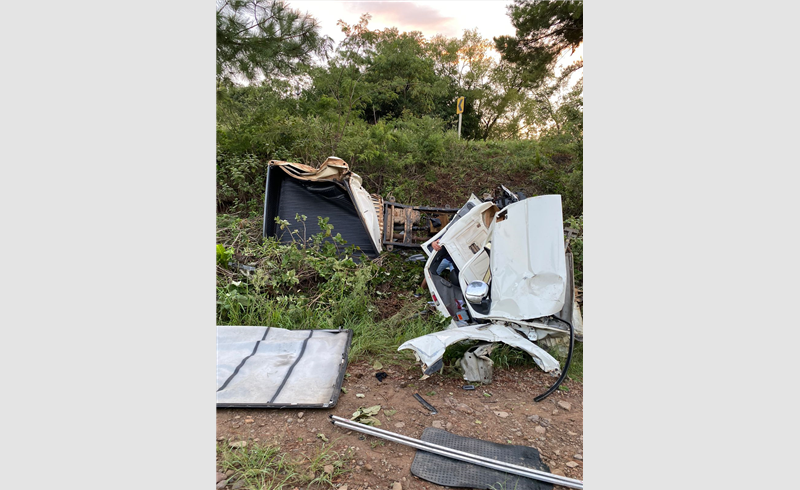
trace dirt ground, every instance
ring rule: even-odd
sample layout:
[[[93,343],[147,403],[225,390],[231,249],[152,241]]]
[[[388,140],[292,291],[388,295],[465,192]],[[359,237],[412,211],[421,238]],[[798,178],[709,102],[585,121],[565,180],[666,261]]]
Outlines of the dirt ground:
[[[358,408],[381,404],[380,428],[419,439],[425,427],[436,426],[455,434],[503,444],[524,445],[538,449],[551,472],[583,480],[583,421],[582,384],[568,379],[562,384],[568,391],[558,390],[538,404],[532,399],[546,390],[556,379],[535,368],[494,369],[494,383],[468,391],[461,388],[467,383],[455,373],[436,374],[422,381],[420,367],[400,359],[396,364],[382,368],[389,376],[382,382],[377,381],[373,365],[363,362],[349,365],[343,386],[346,391],[333,409],[217,409],[217,440],[223,444],[244,441],[266,444],[278,443],[283,451],[293,455],[312,453],[324,444],[317,434],[322,433],[339,453],[351,452],[354,456],[344,464],[350,471],[334,480],[336,486],[347,486],[347,490],[390,489],[396,481],[406,490],[447,488],[413,477],[410,470],[416,449],[333,426],[328,417],[332,414],[349,419]],[[433,416],[412,396],[417,392],[439,411]],[[385,415],[384,410],[397,410],[390,416]]]

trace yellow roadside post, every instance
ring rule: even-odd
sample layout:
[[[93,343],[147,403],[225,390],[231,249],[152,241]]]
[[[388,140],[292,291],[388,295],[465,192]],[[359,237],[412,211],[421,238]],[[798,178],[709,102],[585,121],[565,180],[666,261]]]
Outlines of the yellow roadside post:
[[[457,113],[459,117],[458,126],[458,135],[460,139],[461,134],[462,112],[463,114],[464,107],[464,103],[465,97],[462,96],[457,99]]]

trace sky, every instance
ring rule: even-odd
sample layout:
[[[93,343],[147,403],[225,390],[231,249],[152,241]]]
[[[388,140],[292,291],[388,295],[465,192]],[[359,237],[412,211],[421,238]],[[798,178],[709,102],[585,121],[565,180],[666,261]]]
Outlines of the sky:
[[[320,21],[323,33],[332,37],[337,43],[345,37],[335,23],[340,19],[351,25],[357,23],[363,13],[368,12],[373,16],[368,26],[372,29],[383,29],[389,27],[396,27],[401,31],[420,31],[429,38],[436,34],[441,34],[451,37],[460,37],[463,30],[477,28],[482,36],[486,38],[503,35],[514,35],[515,31],[506,12],[506,7],[510,2],[506,0],[460,1],[397,2],[393,1],[329,1],[287,0],[290,7],[309,13]]]

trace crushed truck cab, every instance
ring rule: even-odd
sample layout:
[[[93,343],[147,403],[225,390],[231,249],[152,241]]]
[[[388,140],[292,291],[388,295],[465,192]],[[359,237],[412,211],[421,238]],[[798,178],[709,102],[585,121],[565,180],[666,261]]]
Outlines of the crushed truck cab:
[[[544,195],[516,201],[501,209],[493,202],[481,202],[472,196],[451,223],[421,247],[429,256],[423,271],[435,308],[451,321],[448,330],[416,338],[402,344],[398,350],[412,350],[423,365],[424,374],[429,375],[441,369],[441,360],[448,345],[464,340],[475,340],[492,343],[501,342],[526,351],[541,369],[556,376],[562,375],[552,390],[564,379],[558,361],[534,342],[548,336],[570,337],[568,363],[571,358],[574,333],[573,326],[574,291],[572,254],[565,245],[560,195]],[[485,355],[483,361],[491,369],[491,361]],[[438,250],[432,246],[438,240]]]

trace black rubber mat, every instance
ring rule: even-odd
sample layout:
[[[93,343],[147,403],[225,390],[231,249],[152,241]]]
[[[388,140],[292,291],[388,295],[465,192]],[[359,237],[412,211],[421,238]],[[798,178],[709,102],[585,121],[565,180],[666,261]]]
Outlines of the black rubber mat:
[[[410,469],[413,475],[441,486],[501,490],[553,490],[552,484],[511,474],[437,455],[418,449]],[[542,462],[538,450],[524,446],[499,444],[456,435],[440,429],[428,427],[424,431],[420,440],[504,462],[527,467],[541,471],[550,472],[549,467]]]

